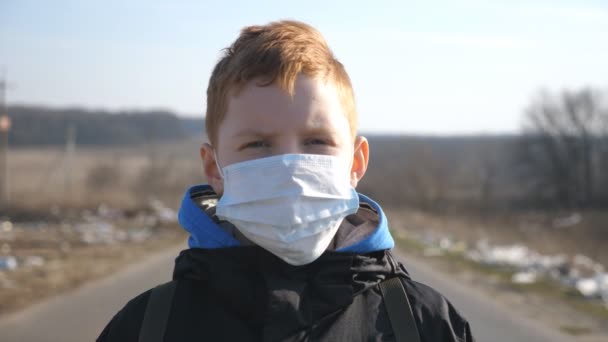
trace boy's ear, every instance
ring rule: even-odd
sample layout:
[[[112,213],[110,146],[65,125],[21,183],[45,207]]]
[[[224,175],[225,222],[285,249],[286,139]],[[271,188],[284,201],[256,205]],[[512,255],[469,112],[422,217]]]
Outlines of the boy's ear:
[[[350,177],[351,186],[355,188],[366,172],[369,160],[369,146],[368,142],[366,138],[362,136],[358,136],[355,138],[354,147],[353,163],[352,165]]]
[[[214,148],[208,143],[204,143],[200,149],[200,155],[203,165],[203,170],[207,180],[209,184],[218,195],[222,195],[223,191],[223,179],[218,169],[216,161],[216,157],[214,152]]]

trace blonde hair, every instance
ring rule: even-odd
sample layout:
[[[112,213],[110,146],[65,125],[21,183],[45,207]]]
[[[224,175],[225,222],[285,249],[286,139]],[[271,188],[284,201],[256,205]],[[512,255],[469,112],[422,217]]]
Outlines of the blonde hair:
[[[352,138],[356,135],[358,122],[353,89],[348,75],[343,66],[335,57],[320,32],[309,25],[298,21],[284,20],[286,21],[273,22],[263,26],[251,26],[243,28],[239,36],[231,46],[223,50],[224,54],[216,65],[210,78],[207,91],[206,130],[211,144],[217,144],[219,126],[227,110],[229,96],[237,94],[244,85],[254,79],[260,79],[259,86],[266,86],[275,84],[293,96],[294,86],[297,76],[301,74],[323,80],[333,82],[337,89],[343,109],[349,121]]]

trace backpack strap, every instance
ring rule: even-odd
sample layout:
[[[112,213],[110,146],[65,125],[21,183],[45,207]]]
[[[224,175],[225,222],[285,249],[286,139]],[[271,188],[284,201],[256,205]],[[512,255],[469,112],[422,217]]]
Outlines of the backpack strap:
[[[399,277],[394,277],[378,283],[384,300],[384,302],[397,342],[420,342],[420,337],[408,298],[402,283]]]
[[[170,315],[172,302],[177,282],[178,281],[171,281],[167,283],[159,285],[151,290],[139,335],[138,342],[163,342],[169,316]]]

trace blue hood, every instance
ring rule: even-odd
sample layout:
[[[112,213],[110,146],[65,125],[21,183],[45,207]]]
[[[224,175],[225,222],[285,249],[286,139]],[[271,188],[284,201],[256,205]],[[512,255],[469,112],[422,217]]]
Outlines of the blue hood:
[[[191,193],[210,189],[210,185],[195,185],[187,190],[182,201],[178,216],[179,222],[185,230],[189,232],[190,236],[188,242],[190,248],[199,248],[210,249],[232,247],[236,247],[242,245],[235,238],[215,223],[197,204],[192,198]],[[379,222],[377,227],[372,233],[362,240],[351,245],[340,248],[337,252],[367,253],[380,250],[392,249],[394,246],[394,241],[390,233],[386,217],[381,208],[378,204],[366,196],[359,194],[359,201],[368,204],[379,214]]]

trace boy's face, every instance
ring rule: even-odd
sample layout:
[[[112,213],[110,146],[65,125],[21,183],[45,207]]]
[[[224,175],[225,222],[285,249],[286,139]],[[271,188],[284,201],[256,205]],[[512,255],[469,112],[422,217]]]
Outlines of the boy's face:
[[[223,181],[216,165],[215,157],[219,158],[217,163],[222,167],[239,162],[282,154],[320,154],[337,156],[352,164],[350,175],[343,175],[350,178],[351,184],[354,188],[364,174],[367,167],[369,153],[367,140],[362,137],[352,138],[348,120],[342,108],[336,88],[331,82],[325,82],[302,75],[296,79],[293,97],[276,85],[260,87],[253,81],[246,85],[237,96],[230,97],[226,114],[219,128],[216,148],[204,143],[201,149],[201,156],[207,180],[218,194],[223,194]]]

